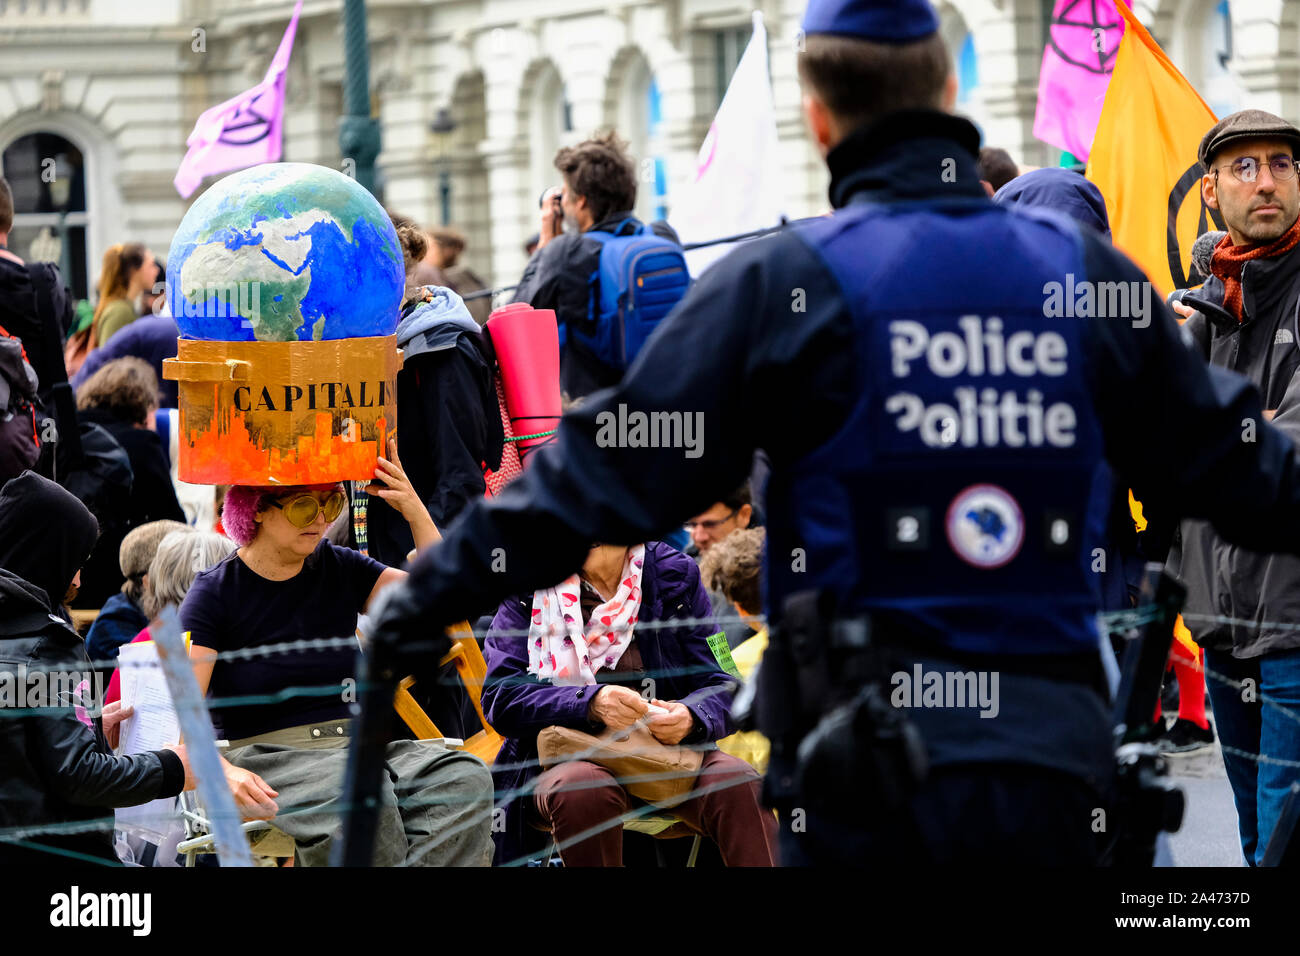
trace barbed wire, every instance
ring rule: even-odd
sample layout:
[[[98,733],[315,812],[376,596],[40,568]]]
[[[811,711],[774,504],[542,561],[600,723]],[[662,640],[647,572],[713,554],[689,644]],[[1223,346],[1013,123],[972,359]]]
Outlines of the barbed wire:
[[[192,654],[192,660],[226,662],[256,659],[291,653],[320,650],[349,649],[364,649],[356,635],[344,637],[305,639],[214,652],[210,654]],[[754,622],[766,625],[766,615],[720,615],[722,616],[673,618],[653,621],[639,621],[633,625],[622,625],[609,628],[608,633],[619,635],[666,629],[725,626],[729,624]],[[120,661],[114,657],[93,660],[22,664],[24,673],[53,672],[68,672],[71,664],[76,663],[77,668],[97,671],[131,667],[158,668],[158,661]],[[476,630],[448,633],[450,638],[471,637],[483,644],[488,638],[524,638],[531,635],[528,629],[489,629],[481,631]]]
[[[114,861],[61,847],[33,842],[32,838],[46,836],[65,836],[99,832],[121,832],[146,838],[154,834],[165,841],[169,832],[184,827],[185,816],[179,809],[172,813],[136,817],[119,825],[112,817],[75,825],[51,825],[0,829],[0,843],[108,866],[117,865]],[[628,775],[612,775],[609,781],[581,782],[563,787],[565,793],[614,784],[626,788],[627,784],[680,779],[690,775],[697,783],[675,803],[691,801],[723,790],[756,782],[756,778],[745,774],[736,774],[734,768],[703,768],[689,775],[674,772]],[[566,849],[607,830],[623,827],[628,820],[659,814],[673,815],[673,808],[640,802],[629,794],[629,809],[563,841],[552,839],[550,847],[500,864],[504,867],[518,867],[549,853],[562,853]],[[463,834],[484,828],[495,829],[496,812],[508,806],[494,795],[494,803],[483,816],[472,816],[458,823],[441,827],[438,832],[425,841],[416,855],[396,865],[406,867],[417,865],[426,856]],[[473,798],[449,798],[431,799],[414,794],[393,803],[393,809],[426,808],[474,803]],[[279,810],[270,823],[275,828],[274,819],[300,814],[320,814],[319,803],[311,803]],[[363,807],[341,803],[330,812],[341,820],[347,814],[361,811]],[[701,786],[699,780],[733,773],[732,778]],[[144,820],[155,820],[164,825],[163,829],[142,827]],[[195,836],[205,836],[204,827]],[[678,821],[699,832],[678,817]]]
[[[93,820],[57,823],[47,825],[0,828],[0,842],[35,835],[68,835],[112,829],[118,826],[113,816],[106,815]],[[535,791],[537,776],[515,788],[493,790],[494,805],[502,807],[518,798],[531,795]],[[529,759],[512,762],[494,761],[489,767],[495,774],[523,770],[530,771],[551,769],[542,764],[540,756],[536,755]],[[673,771],[656,774],[626,775],[613,777],[618,784],[680,779],[684,774]],[[180,819],[178,813],[160,811],[156,813],[133,813],[129,824],[151,821],[170,823]],[[319,803],[290,804],[279,806],[276,817],[320,811]],[[584,760],[597,756],[606,748],[608,742],[602,741],[587,750],[566,755],[561,762]],[[651,756],[659,751],[654,745],[643,748],[624,746],[619,751],[621,756]],[[717,750],[716,741],[697,744],[678,744],[679,749],[705,753]],[[438,738],[421,741],[444,746],[448,752],[473,756],[469,752],[445,745]],[[409,802],[413,797],[396,800],[397,807],[416,805]],[[348,805],[340,801],[336,812],[354,812],[356,808],[347,809]],[[335,753],[345,747],[321,748],[320,753]]]
[[[0,842],[93,862],[106,861],[74,851],[31,842],[32,837],[56,836],[136,827],[153,821],[170,828],[182,818],[176,812],[136,815],[120,827],[109,815],[95,820],[0,828]],[[288,654],[360,649],[361,644],[355,636],[308,639],[214,652],[197,658],[234,663]],[[209,698],[206,704],[215,709],[281,704],[298,697],[333,696],[345,688],[341,684],[286,687],[271,693]],[[766,625],[764,615],[717,615],[700,618],[680,618],[638,623],[621,630],[653,632],[665,628],[718,627],[733,623]],[[1097,615],[1100,631],[1119,634],[1139,628],[1160,616],[1160,610],[1150,605]],[[1300,623],[1259,621],[1222,615],[1187,613],[1182,616],[1187,622],[1300,632]],[[552,854],[623,823],[629,816],[665,812],[663,808],[650,804],[604,821],[543,852]],[[1300,762],[1232,746],[1219,741],[1222,753],[1258,762],[1300,769]],[[540,777],[539,773],[518,787],[493,791],[494,810],[534,794]],[[627,679],[660,679],[716,670],[710,666],[626,672]],[[461,832],[484,825],[482,820],[470,819],[425,843],[421,853],[429,853]],[[1300,712],[1253,687],[1254,699],[1300,724]],[[475,640],[528,638],[533,629],[498,630],[472,631]],[[540,758],[493,764],[495,773],[541,770]],[[1245,683],[1188,658],[1188,662],[1203,671],[1205,677],[1244,691]],[[76,662],[79,668],[155,667],[159,661]],[[676,773],[611,777],[617,785],[682,776]],[[279,807],[277,817],[320,811],[318,803]],[[437,803],[417,793],[396,801],[397,808]],[[20,715],[69,709],[65,708],[0,708],[0,714]],[[26,673],[45,671],[68,672],[70,663],[24,666]],[[528,675],[512,674],[487,683],[534,682]],[[519,866],[538,858],[539,853],[531,853],[502,865]],[[747,783],[754,778],[746,776],[723,783],[723,787]],[[360,808],[340,806],[330,811],[340,815],[353,812]],[[437,677],[437,683],[458,683],[455,674]],[[687,800],[714,790],[697,786]],[[712,692],[735,688],[733,679]],[[362,682],[353,687],[360,694],[367,689]],[[469,637],[463,630],[448,636]],[[577,786],[605,786],[604,781]],[[714,749],[710,743],[697,749]],[[584,759],[579,754],[567,759]],[[418,863],[417,858],[402,865]]]
[[[182,819],[179,813],[172,812],[135,818],[120,828],[111,816],[89,821],[14,827],[0,829],[0,842],[90,862],[112,864],[99,858],[61,848],[32,842],[31,837],[62,836],[118,829],[132,830],[151,820],[172,828]],[[599,822],[565,841],[552,840],[552,845],[501,864],[506,867],[521,866],[555,852],[563,856],[564,850],[615,827],[622,827],[629,818],[660,813],[672,814],[672,808],[646,804]],[[495,826],[495,816],[473,818],[442,828],[434,838],[424,842],[419,855],[398,865],[415,865],[419,859],[462,833],[488,825]],[[754,779],[746,774],[715,784],[700,786],[698,781],[711,774],[735,773],[732,768],[703,768],[689,775],[699,779],[683,800],[696,799],[714,791],[749,783]],[[661,773],[611,775],[611,781],[582,781],[563,787],[563,791],[605,786],[612,782],[622,787],[633,783],[682,778],[683,774],[674,771]],[[495,790],[493,811],[533,794],[540,780],[539,774],[517,788]],[[1243,750],[1220,742],[1221,752],[1260,762],[1300,769],[1300,762]],[[396,801],[396,807],[448,805],[458,802],[455,797],[432,799],[416,793]],[[306,803],[278,808],[277,818],[319,811],[319,803]],[[1241,689],[1244,684],[1210,668],[1204,668],[1205,676]],[[496,764],[494,771],[540,767],[540,758],[513,764]],[[1293,719],[1300,720],[1283,706],[1260,694],[1260,703],[1275,706]],[[357,811],[360,807],[341,805],[330,812],[340,816]],[[598,746],[592,750],[569,756],[566,760],[578,760],[594,754]],[[686,749],[713,750],[712,744],[690,746]],[[650,752],[632,749],[629,754]]]
[[[314,651],[364,649],[356,636],[305,639],[254,646],[192,656],[195,661],[229,662],[260,659],[278,655]],[[612,627],[607,632],[618,635],[667,629],[709,627],[725,628],[734,624],[767,626],[768,620],[765,614],[673,618]],[[1141,627],[1157,618],[1162,612],[1153,606],[1142,606],[1137,608],[1098,613],[1099,630],[1108,633],[1121,633]],[[1218,615],[1184,613],[1184,621],[1300,631],[1300,623],[1262,621]],[[482,644],[488,639],[528,638],[535,635],[531,628],[505,629],[458,631],[452,637],[472,637]],[[114,657],[76,662],[79,667],[97,671],[133,667],[158,667],[158,661],[122,661]],[[67,672],[69,662],[35,663],[22,665],[24,673]]]

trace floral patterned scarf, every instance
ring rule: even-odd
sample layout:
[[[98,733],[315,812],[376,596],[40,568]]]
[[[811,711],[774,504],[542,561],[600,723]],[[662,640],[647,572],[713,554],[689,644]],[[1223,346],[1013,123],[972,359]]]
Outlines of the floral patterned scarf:
[[[603,667],[613,669],[631,642],[633,628],[639,616],[645,547],[641,544],[629,549],[618,588],[612,598],[594,609],[584,626],[580,598],[581,580],[576,574],[555,587],[535,591],[529,631],[529,673],[558,685],[591,685],[596,683],[595,673]]]

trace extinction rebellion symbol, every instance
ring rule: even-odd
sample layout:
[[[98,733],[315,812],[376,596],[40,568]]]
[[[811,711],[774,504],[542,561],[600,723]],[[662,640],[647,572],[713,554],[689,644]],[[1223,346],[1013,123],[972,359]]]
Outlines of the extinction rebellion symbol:
[[[247,146],[265,139],[270,133],[271,119],[258,111],[257,101],[259,97],[246,104],[241,104],[218,138],[220,142],[233,146]]]
[[[1226,230],[1220,211],[1205,206],[1200,187],[1203,171],[1199,160],[1186,170],[1173,187],[1168,197],[1167,251],[1170,274],[1176,290],[1199,285],[1206,278],[1192,265],[1185,274],[1182,264],[1182,255],[1177,228],[1178,217],[1186,202],[1194,201],[1200,206],[1195,237],[1199,237],[1212,227],[1218,230]]]
[[[1122,33],[1122,20],[1112,11],[1113,20],[1106,19],[1104,14],[1099,13],[1095,0],[1075,0],[1064,5],[1051,20],[1049,31],[1049,43],[1058,56],[1066,62],[1093,73],[1108,74],[1113,71],[1114,60]]]

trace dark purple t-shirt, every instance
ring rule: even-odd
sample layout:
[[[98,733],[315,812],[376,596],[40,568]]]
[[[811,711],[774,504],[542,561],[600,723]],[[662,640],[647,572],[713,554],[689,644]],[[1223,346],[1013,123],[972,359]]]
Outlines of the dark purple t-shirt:
[[[353,637],[359,615],[385,566],[367,556],[323,541],[294,578],[274,582],[255,573],[235,553],[197,576],[180,609],[181,626],[190,632],[193,644],[221,652],[306,639]],[[282,702],[213,708],[214,723],[227,740],[236,740],[292,726],[329,721],[349,716],[343,681],[354,676],[357,648],[279,652],[271,656],[215,662],[208,694],[216,698],[275,694],[291,687],[333,687],[319,695],[295,695]]]

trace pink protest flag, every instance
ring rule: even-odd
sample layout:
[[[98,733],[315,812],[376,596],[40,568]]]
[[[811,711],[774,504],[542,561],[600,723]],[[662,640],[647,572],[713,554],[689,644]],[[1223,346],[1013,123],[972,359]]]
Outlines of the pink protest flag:
[[[1124,27],[1112,0],[1056,0],[1041,67],[1037,106],[1033,131],[1035,137],[1069,152],[1083,162],[1088,158]]]
[[[202,113],[187,141],[188,150],[174,179],[174,184],[181,196],[187,198],[196,190],[205,176],[241,169],[262,163],[279,161],[282,151],[282,124],[286,76],[302,3],[298,0],[289,24],[263,80],[258,85]]]

